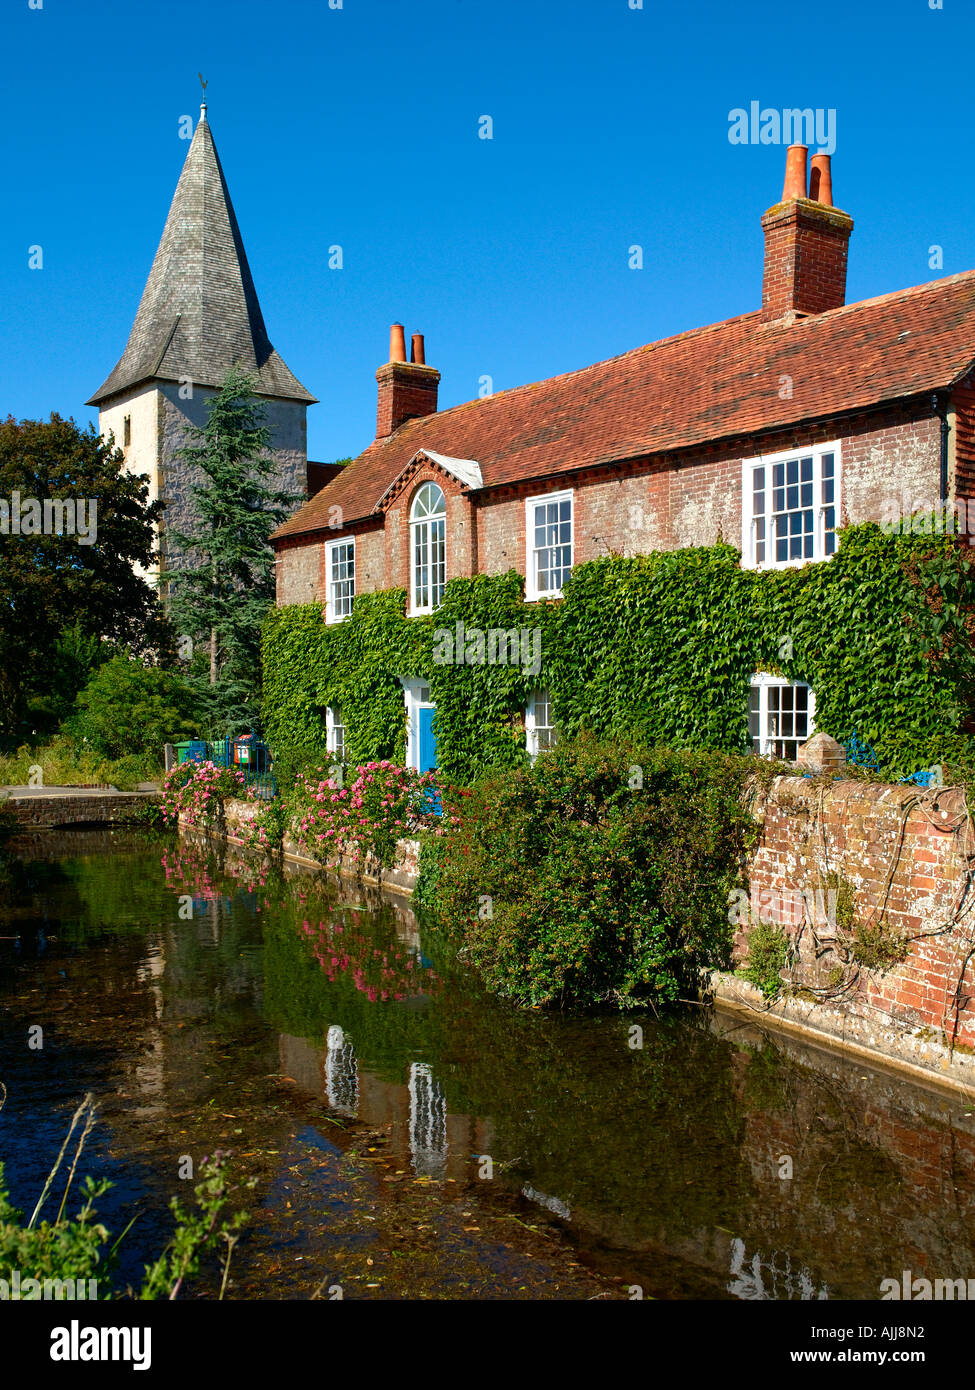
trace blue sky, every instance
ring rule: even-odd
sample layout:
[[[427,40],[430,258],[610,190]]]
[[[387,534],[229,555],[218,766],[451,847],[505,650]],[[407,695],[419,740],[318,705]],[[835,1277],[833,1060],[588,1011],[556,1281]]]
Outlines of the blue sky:
[[[0,228],[0,302],[4,306],[0,413],[96,417],[83,403],[108,374],[123,350],[188,145],[178,136],[180,116],[199,112],[198,69],[208,78],[209,119],[228,180],[271,339],[295,374],[322,402],[309,411],[309,456],[325,460],[359,452],[375,433],[375,370],[385,358],[391,321],[426,334],[427,361],[441,370],[441,407],[475,397],[483,375],[499,390],[586,365],[648,341],[758,307],[762,264],[761,214],[782,192],[783,148],[729,143],[729,113],[735,108],[809,107],[835,111],[834,200],[855,218],[847,299],[852,301],[975,267],[971,177],[975,121],[968,69],[975,46],[975,4],[959,0],[818,0],[813,4],[656,0],[489,0],[324,0],[196,0],[191,6],[142,0],[5,0],[0,30],[6,62],[0,133],[7,192]],[[328,247],[342,245],[344,269],[328,270]],[[43,270],[27,268],[31,245],[43,246]],[[629,269],[628,248],[643,246],[644,269]],[[494,139],[477,138],[482,115],[492,116]],[[943,247],[943,270],[929,268],[930,246]]]

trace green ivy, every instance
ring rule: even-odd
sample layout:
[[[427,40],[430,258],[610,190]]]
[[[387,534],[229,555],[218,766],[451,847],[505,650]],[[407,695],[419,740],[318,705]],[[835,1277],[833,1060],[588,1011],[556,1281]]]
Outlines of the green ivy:
[[[569,736],[587,729],[602,737],[625,736],[679,748],[746,751],[749,679],[754,671],[767,669],[811,684],[816,694],[816,727],[843,740],[854,733],[875,748],[883,772],[900,777],[936,761],[969,762],[968,739],[961,733],[973,688],[970,631],[974,589],[971,563],[951,536],[892,534],[871,523],[845,528],[838,553],[830,562],[760,573],[741,568],[738,550],[725,544],[631,557],[609,556],[576,566],[560,602],[525,603],[523,579],[516,573],[451,579],[435,617],[406,618],[404,590],[359,595],[350,620],[327,627],[320,603],[282,608],[271,613],[264,630],[264,723],[280,769],[325,758],[324,708],[335,704],[345,719],[348,761],[405,757],[405,704],[399,676],[428,679],[436,711],[438,765],[445,778],[466,783],[490,768],[525,766],[523,710],[533,688],[550,688],[560,729]],[[460,621],[466,630],[536,630],[541,644],[541,671],[479,662],[475,642],[462,663],[445,663],[440,630],[455,635]],[[960,639],[946,645],[946,631]]]

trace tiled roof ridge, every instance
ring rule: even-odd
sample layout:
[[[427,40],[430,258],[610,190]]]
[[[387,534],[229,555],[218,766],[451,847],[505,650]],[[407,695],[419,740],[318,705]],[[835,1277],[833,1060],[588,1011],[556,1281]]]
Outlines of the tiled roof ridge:
[[[490,396],[465,400],[435,413],[438,420],[448,419],[452,413],[490,404],[501,400],[510,401],[519,394],[533,391],[553,383],[568,383],[573,379],[640,355],[753,320],[758,321],[760,310],[753,310],[666,336],[568,371],[494,392]],[[927,282],[874,296],[812,315],[803,316],[788,324],[769,323],[768,329],[785,328],[792,333],[805,327],[841,317],[854,311],[915,297],[952,283],[975,278],[975,270],[968,270]],[[361,457],[368,452],[378,452],[402,439],[402,432],[395,432],[384,439],[373,441],[355,457]],[[426,417],[419,417],[407,425],[420,425]]]

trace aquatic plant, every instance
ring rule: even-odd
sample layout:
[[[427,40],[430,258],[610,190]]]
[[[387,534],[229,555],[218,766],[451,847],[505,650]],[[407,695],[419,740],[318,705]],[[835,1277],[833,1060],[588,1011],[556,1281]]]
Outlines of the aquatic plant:
[[[96,1108],[90,1092],[77,1108],[61,1148],[27,1224],[11,1203],[3,1165],[0,1161],[0,1280],[21,1299],[36,1300],[45,1297],[176,1299],[186,1279],[199,1272],[201,1257],[222,1245],[226,1247],[219,1298],[225,1294],[232,1253],[248,1215],[240,1210],[230,1217],[224,1213],[236,1188],[228,1182],[227,1156],[218,1152],[202,1162],[199,1183],[195,1188],[196,1208],[187,1212],[175,1196],[169,1205],[176,1222],[171,1240],[159,1258],[147,1268],[139,1292],[113,1290],[110,1281],[118,1248],[135,1217],[112,1245],[109,1229],[97,1219],[96,1202],[113,1186],[109,1180],[86,1177],[81,1184],[82,1203],[73,1219],[65,1215],[68,1198],[85,1144],[95,1124]],[[39,1220],[74,1139],[74,1150],[55,1221]],[[0,1081],[0,1110],[6,1098],[6,1089]]]

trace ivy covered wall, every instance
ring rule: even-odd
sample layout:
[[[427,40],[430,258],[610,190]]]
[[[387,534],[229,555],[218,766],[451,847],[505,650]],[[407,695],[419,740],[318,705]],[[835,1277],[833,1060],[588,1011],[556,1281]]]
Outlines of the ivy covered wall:
[[[326,627],[319,603],[274,609],[264,629],[264,726],[280,766],[325,759],[325,705],[342,709],[349,762],[405,757],[405,703],[399,676],[426,678],[436,707],[437,762],[447,777],[464,783],[490,766],[514,766],[525,760],[523,710],[533,688],[550,688],[560,730],[569,735],[586,726],[601,735],[625,733],[676,747],[746,750],[749,679],[760,669],[811,683],[816,695],[816,727],[841,739],[855,733],[875,746],[884,772],[902,776],[937,760],[967,760],[962,726],[968,712],[973,580],[967,553],[949,536],[887,533],[873,523],[845,529],[833,560],[782,571],[742,570],[738,550],[727,545],[595,560],[575,567],[561,602],[524,603],[522,578],[515,573],[448,581],[444,602],[433,617],[406,618],[403,590],[359,595],[350,620]],[[486,636],[492,629],[519,633],[519,664],[491,664]]]

